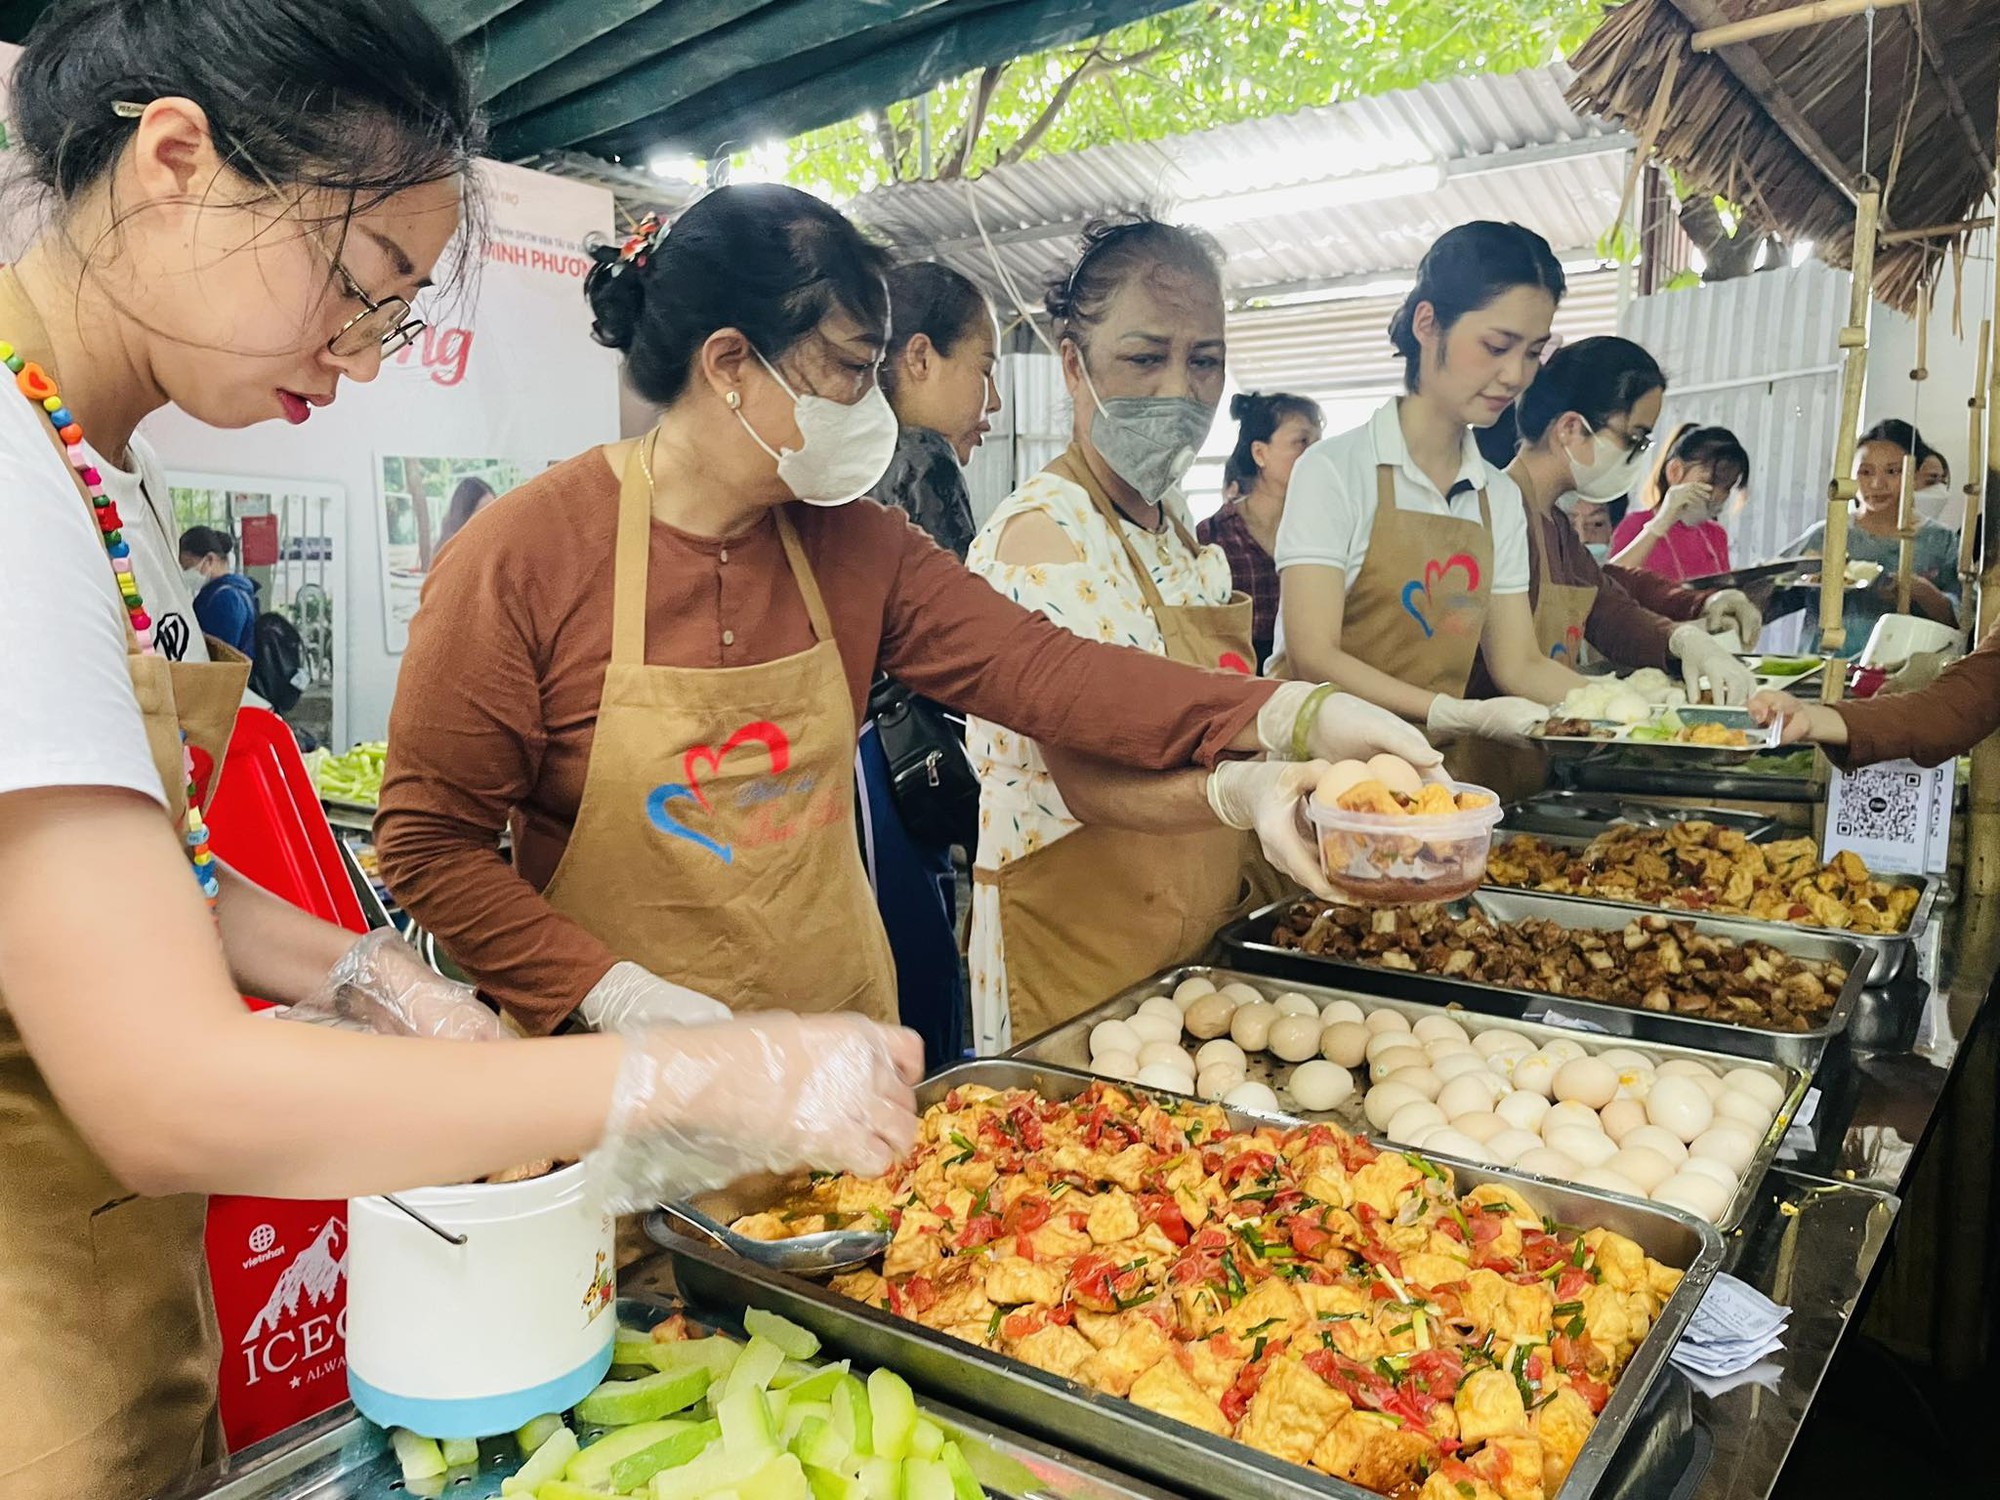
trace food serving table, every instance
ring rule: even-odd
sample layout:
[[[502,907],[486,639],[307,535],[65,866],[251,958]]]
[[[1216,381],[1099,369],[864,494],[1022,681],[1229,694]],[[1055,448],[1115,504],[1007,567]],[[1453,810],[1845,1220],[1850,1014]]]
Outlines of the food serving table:
[[[1939,1114],[1959,1046],[1988,1000],[2000,941],[2000,909],[1977,901],[1940,905],[1918,940],[1918,959],[1888,988],[1864,993],[1845,1032],[1818,1062],[1812,1119],[1796,1129],[1739,1229],[1724,1238],[1726,1269],[1792,1310],[1784,1349],[1726,1389],[1705,1392],[1674,1366],[1658,1382],[1663,1420],[1631,1430],[1595,1493],[1610,1500],[1758,1500],[1770,1494],[1878,1267],[1919,1152]],[[402,1500],[381,1434],[343,1406],[239,1456],[170,1497],[182,1500]],[[928,1404],[946,1421],[1021,1465],[1034,1482],[988,1492],[1017,1500],[1163,1500],[1163,1491],[1024,1436],[985,1416]],[[670,1257],[659,1253],[626,1269],[620,1287],[627,1295],[672,1297]],[[512,1465],[489,1463],[448,1496],[486,1500]],[[1662,1489],[1657,1446],[1674,1443],[1676,1483]]]

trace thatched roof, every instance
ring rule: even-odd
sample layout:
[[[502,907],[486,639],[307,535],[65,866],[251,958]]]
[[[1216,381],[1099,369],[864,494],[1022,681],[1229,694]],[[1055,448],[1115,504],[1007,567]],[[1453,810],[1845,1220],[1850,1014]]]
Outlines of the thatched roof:
[[[1867,21],[1859,14],[1699,54],[1690,45],[1695,31],[1795,7],[1804,0],[1631,0],[1614,10],[1570,60],[1578,75],[1567,96],[1573,104],[1621,122],[1641,136],[1657,115],[1653,154],[1698,189],[1719,194],[1746,210],[1751,223],[1794,240],[1812,240],[1821,256],[1837,266],[1851,265],[1854,197],[1865,171],[1884,188],[1883,232],[1957,223],[1974,214],[1993,181],[1996,101],[2000,96],[2000,0],[1917,0],[1907,7],[1877,10],[1872,116],[1863,153]],[[1918,285],[1952,239],[1884,244],[1878,251],[1874,276],[1878,297],[1907,311],[1916,305]]]

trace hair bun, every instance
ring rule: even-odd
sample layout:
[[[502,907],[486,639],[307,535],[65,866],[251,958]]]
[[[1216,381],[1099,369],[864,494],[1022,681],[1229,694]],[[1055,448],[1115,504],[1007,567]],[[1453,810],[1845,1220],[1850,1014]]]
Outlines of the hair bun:
[[[1230,419],[1240,422],[1248,419],[1257,409],[1263,398],[1256,392],[1240,392],[1232,397],[1230,405]]]
[[[620,245],[601,243],[587,247],[594,264],[585,276],[584,291],[593,315],[592,338],[601,345],[622,352],[630,348],[636,336],[645,305],[645,274],[640,263],[626,258]]]

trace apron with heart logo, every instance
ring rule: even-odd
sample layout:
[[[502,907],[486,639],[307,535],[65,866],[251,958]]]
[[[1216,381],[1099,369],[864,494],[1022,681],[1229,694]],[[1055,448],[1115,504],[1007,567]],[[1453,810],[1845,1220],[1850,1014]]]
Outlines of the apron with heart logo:
[[[1242,914],[1283,894],[1286,885],[1263,857],[1254,835],[1219,826],[1186,834],[1148,834],[1086,824],[996,870],[974,867],[975,882],[997,888],[1010,1034],[1015,1044],[1027,1040],[1163,969],[1193,960],[1209,948],[1217,931]],[[1125,533],[1118,513],[1074,447],[1048,469],[1084,489],[1120,546],[1162,637],[1167,658],[1211,670],[1250,671],[1252,603],[1240,590],[1227,604],[1168,606]],[[1202,548],[1175,519],[1176,531],[1191,552]],[[1000,1034],[991,1018],[976,1018],[981,1035]]]
[[[0,999],[0,1412],[0,1494],[11,1500],[132,1500],[164,1490],[223,1452],[216,1398],[221,1353],[203,1246],[207,1199],[196,1195],[138,1198],[117,1181],[63,1113]],[[131,681],[177,835],[186,811],[186,753],[193,758],[198,797],[211,796],[249,672],[246,660],[211,639],[212,663],[185,663],[142,652],[127,623],[127,659]],[[47,360],[47,339],[12,273],[0,278],[0,335],[16,343],[22,357]],[[56,383],[31,362],[0,400],[30,398]],[[115,897],[106,918],[116,922]]]
[[[811,620],[816,643],[804,651],[760,665],[709,669],[654,666],[644,660],[651,513],[649,490],[635,445],[623,475],[615,550],[612,646],[581,798],[568,843],[544,897],[623,958],[742,1010],[849,1011],[892,1023],[898,1012],[893,961],[863,866],[853,820],[856,720],[848,683],[822,595],[785,509],[773,520]]]
[[[1344,647],[1377,669],[1414,687],[1461,697],[1467,688],[1490,603],[1493,550],[1490,507],[1485,489],[1478,491],[1479,520],[1403,510],[1396,504],[1394,470],[1385,464],[1377,467],[1378,502],[1364,562],[1347,587],[1341,635]]]

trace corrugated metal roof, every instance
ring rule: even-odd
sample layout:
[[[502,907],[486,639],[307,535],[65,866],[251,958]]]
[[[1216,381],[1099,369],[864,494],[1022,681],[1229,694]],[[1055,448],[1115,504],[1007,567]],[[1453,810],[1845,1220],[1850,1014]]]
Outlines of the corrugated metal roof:
[[[1561,96],[1569,71],[1558,64],[1508,75],[1454,78],[1401,91],[1150,142],[1110,145],[997,168],[970,182],[899,184],[871,191],[848,205],[848,212],[905,255],[941,258],[994,288],[999,281],[978,230],[982,222],[1003,267],[1033,304],[1042,283],[1066,262],[1083,221],[1108,211],[1147,208],[1168,213],[1180,201],[1327,180],[1431,161],[1445,164],[1443,186],[1424,193],[1233,223],[1216,233],[1229,257],[1227,281],[1237,295],[1297,285],[1318,285],[1408,270],[1443,229],[1477,218],[1514,219],[1536,229],[1564,254],[1592,246],[1616,215],[1629,139],[1613,127],[1573,111]]]

